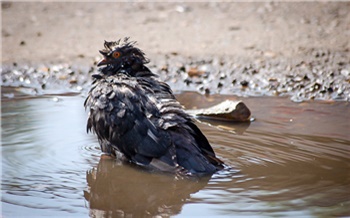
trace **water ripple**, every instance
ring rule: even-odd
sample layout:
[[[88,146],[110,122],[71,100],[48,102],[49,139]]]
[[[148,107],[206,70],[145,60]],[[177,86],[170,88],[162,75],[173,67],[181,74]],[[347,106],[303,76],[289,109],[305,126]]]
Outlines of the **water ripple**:
[[[265,112],[263,107],[255,112],[256,120],[249,125],[222,124],[214,123],[210,126],[203,123],[198,124],[213,146],[216,153],[227,165],[224,170],[220,171],[209,178],[186,180],[167,175],[145,172],[116,160],[100,158],[101,152],[95,136],[86,133],[86,114],[83,109],[83,99],[79,96],[70,97],[60,96],[60,101],[52,101],[51,97],[7,101],[2,103],[2,190],[2,203],[4,216],[17,216],[29,214],[36,216],[102,216],[102,214],[133,216],[169,216],[176,215],[185,217],[195,214],[199,216],[241,216],[245,215],[278,216],[349,216],[350,198],[350,178],[348,173],[350,169],[350,140],[343,129],[323,127],[327,122],[318,122],[319,115],[335,118],[340,127],[347,128],[343,118],[338,117],[339,110],[350,111],[345,105],[312,106],[319,110],[327,110],[317,112],[317,117],[293,105],[291,110],[287,107],[269,106],[266,110],[277,107],[278,113]],[[293,122],[290,122],[290,110],[293,114]]]

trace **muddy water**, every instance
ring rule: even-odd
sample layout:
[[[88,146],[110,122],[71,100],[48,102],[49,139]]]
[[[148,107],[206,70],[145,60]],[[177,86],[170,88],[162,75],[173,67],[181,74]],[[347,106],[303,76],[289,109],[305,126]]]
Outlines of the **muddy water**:
[[[178,217],[199,216],[222,216],[227,217],[249,215],[265,217],[276,216],[302,216],[306,217],[325,216],[350,216],[350,105],[346,102],[325,103],[319,102],[301,103],[297,104],[283,98],[247,98],[243,100],[252,111],[255,121],[249,124],[240,124],[217,122],[203,120],[198,124],[210,141],[218,155],[231,167],[208,178],[194,179],[176,178],[172,176],[146,172],[124,163],[101,156],[98,144],[94,136],[85,134],[86,115],[82,106],[84,100],[83,96],[48,96],[37,98],[30,98],[11,89],[2,88],[2,123],[2,213],[3,217],[26,216],[38,217],[42,216],[119,217],[148,217],[159,215],[163,217],[172,216]],[[185,93],[177,97],[188,109],[197,106],[208,106],[231,97],[225,96],[213,96],[206,98],[193,93]]]

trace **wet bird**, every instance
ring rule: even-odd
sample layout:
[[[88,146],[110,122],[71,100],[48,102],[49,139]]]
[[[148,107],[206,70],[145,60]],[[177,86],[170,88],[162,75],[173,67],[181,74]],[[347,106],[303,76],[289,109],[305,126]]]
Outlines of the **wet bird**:
[[[223,168],[223,162],[217,158],[207,139],[195,124],[191,116],[186,113],[173,94],[169,85],[161,81],[145,66],[149,61],[141,50],[136,47],[136,42],[125,39],[112,42],[105,41],[104,48],[100,52],[104,58],[96,65],[100,67],[98,73],[93,75],[92,85],[84,104],[85,108],[89,110],[87,125],[87,130],[96,133],[102,151],[109,155],[117,156],[122,153],[123,158],[139,166],[162,171],[184,174],[202,175],[211,174]]]

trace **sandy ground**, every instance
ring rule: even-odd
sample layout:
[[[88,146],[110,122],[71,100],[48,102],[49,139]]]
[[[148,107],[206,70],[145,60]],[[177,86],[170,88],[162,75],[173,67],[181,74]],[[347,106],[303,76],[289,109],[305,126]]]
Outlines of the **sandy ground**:
[[[197,55],[206,54],[220,56],[228,55],[255,58],[260,55],[275,56],[286,56],[291,57],[302,54],[305,49],[318,48],[337,50],[350,49],[350,2],[266,3],[52,3],[48,2],[18,3],[12,3],[2,3],[2,57],[4,63],[19,62],[48,62],[52,63],[73,62],[83,58],[89,59],[99,56],[97,52],[102,46],[103,40],[113,40],[127,36],[139,42],[140,47],[150,56],[154,54],[165,54],[173,52],[185,55]]]
[[[137,41],[139,46],[151,60],[151,64],[158,64],[157,60],[166,56],[176,55],[183,63],[193,59],[200,60],[203,56],[207,59],[224,58],[226,63],[230,62],[234,63],[239,59],[244,61],[240,63],[249,66],[253,63],[269,60],[277,66],[280,62],[287,71],[280,70],[273,75],[269,75],[269,82],[277,80],[282,76],[288,74],[290,70],[303,64],[303,60],[311,60],[307,64],[321,66],[320,71],[330,71],[310,81],[320,84],[316,79],[325,79],[334,71],[338,71],[333,75],[342,76],[325,86],[325,90],[335,91],[339,89],[330,85],[337,81],[348,81],[340,86],[339,91],[349,90],[350,76],[350,2],[308,2],[210,3],[62,3],[43,2],[23,3],[16,2],[8,3],[2,2],[2,66],[9,66],[16,62],[18,66],[27,64],[31,65],[40,64],[58,64],[93,65],[99,58],[98,50],[102,49],[104,40],[116,40],[123,37],[128,36]],[[267,64],[264,62],[252,70],[252,77]],[[246,85],[247,81],[240,79],[237,85]],[[175,64],[180,61],[168,60],[168,65]],[[286,63],[286,60],[294,60],[294,65]],[[311,79],[306,73],[301,78]],[[328,66],[335,66],[330,70]],[[343,98],[350,98],[347,94]],[[324,57],[320,62],[319,57]],[[286,82],[282,79],[280,83]]]

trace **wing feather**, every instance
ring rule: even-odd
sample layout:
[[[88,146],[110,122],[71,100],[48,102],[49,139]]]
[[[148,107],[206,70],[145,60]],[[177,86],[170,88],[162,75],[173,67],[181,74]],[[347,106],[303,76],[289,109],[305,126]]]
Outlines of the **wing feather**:
[[[212,173],[216,171],[218,167],[222,165],[221,161],[215,157],[215,153],[206,138],[194,123],[191,117],[185,112],[180,104],[176,99],[168,85],[151,77],[132,77],[124,75],[113,75],[115,76],[103,77],[95,81],[84,104],[86,108],[90,108],[90,112],[87,125],[87,130],[95,132],[99,139],[102,151],[112,154],[114,150],[119,151],[125,155],[128,159],[140,165],[152,167],[162,170],[176,169],[179,165],[188,172],[197,173]]]

